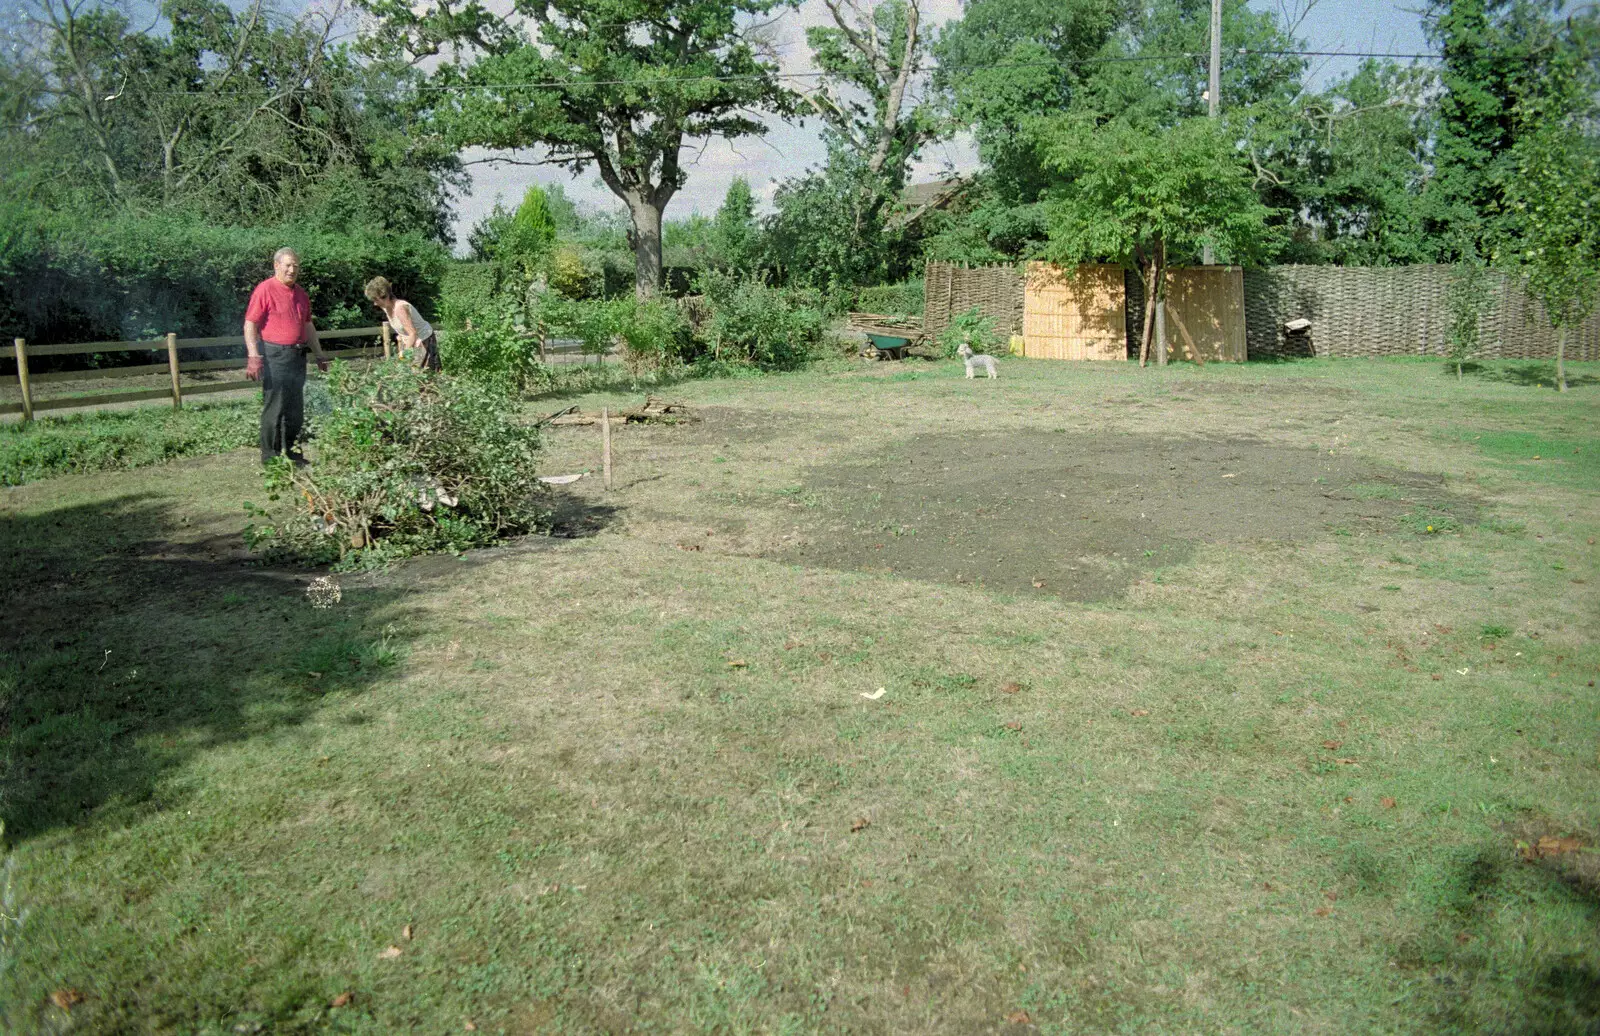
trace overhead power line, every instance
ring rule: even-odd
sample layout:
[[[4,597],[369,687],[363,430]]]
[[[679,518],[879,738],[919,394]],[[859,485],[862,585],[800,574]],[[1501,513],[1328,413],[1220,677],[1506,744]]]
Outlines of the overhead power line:
[[[553,79],[523,82],[439,83],[415,83],[406,85],[399,92],[459,93],[480,91],[555,90],[702,82],[742,82],[767,80],[800,81],[826,78],[832,74],[821,71],[749,73],[719,76],[694,75],[597,79]],[[1149,54],[1092,56],[1086,58],[948,65],[921,65],[914,71],[923,74],[939,71],[952,72],[1003,71],[1036,68],[1066,68],[1090,65],[1127,64],[1208,59],[1208,53],[1196,51]],[[1231,56],[1347,58],[1432,61],[1442,60],[1440,55],[1427,53],[1261,49],[1238,48],[1226,52]],[[397,93],[394,87],[373,87],[352,84],[338,86],[340,93]],[[199,94],[207,92],[203,90],[151,90],[144,93]]]
[[[770,79],[795,80],[825,78],[832,74],[822,71],[755,73],[720,76],[697,75],[597,80],[547,80],[516,83],[416,84],[412,89],[447,92],[523,89],[562,89],[580,87],[618,86],[689,82],[733,82]],[[1082,65],[1135,63],[1207,59],[1205,52],[1170,52],[1172,53],[1089,57],[1065,60],[1056,59],[1026,62],[1008,62],[959,65],[926,65],[915,68],[917,74],[937,71],[1004,71],[1014,69],[1053,67],[1064,68]],[[1293,57],[1333,57],[1402,60],[1442,60],[1439,54],[1422,53],[1287,50],[1238,48],[1227,52],[1232,56]]]

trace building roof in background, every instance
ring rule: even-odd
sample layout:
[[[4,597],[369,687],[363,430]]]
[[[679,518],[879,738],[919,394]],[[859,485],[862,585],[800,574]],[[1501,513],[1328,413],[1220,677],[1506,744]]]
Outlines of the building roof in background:
[[[970,179],[962,177],[950,177],[926,182],[907,185],[901,192],[900,201],[902,206],[913,209],[924,207],[942,208],[962,194],[969,185]]]

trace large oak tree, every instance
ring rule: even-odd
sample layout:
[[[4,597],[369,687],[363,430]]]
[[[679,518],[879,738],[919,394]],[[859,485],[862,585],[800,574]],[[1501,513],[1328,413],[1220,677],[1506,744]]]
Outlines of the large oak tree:
[[[778,82],[775,65],[764,55],[752,23],[778,6],[778,0],[513,0],[513,19],[497,18],[476,2],[378,0],[367,5],[379,18],[378,44],[406,51],[414,60],[439,59],[422,97],[438,127],[453,145],[506,152],[539,149],[539,161],[581,171],[592,169],[627,207],[632,223],[629,239],[635,254],[637,296],[653,296],[662,281],[662,211],[687,180],[682,151],[691,142],[713,137],[736,138],[762,133],[761,111],[787,111],[793,98]]]

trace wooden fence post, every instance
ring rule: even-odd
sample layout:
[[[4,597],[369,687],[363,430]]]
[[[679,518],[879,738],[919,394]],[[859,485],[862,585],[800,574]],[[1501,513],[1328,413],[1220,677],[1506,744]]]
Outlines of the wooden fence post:
[[[603,461],[603,477],[606,490],[610,491],[613,485],[611,455],[611,434],[608,408],[603,408],[601,416]]]
[[[383,354],[385,359],[391,358],[391,327],[386,321],[381,327],[381,331]]]
[[[182,408],[182,400],[177,341],[176,333],[167,333],[166,339],[168,362],[172,386],[172,398],[174,410]]]
[[[22,401],[22,421],[27,422],[33,420],[33,411],[27,362],[26,343],[22,337],[14,338],[14,348]]]

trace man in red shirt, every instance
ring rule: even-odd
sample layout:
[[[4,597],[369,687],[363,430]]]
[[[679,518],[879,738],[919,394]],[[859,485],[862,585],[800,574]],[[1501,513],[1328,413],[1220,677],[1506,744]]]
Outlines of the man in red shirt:
[[[274,254],[274,276],[261,281],[252,292],[244,319],[243,330],[247,352],[246,377],[262,381],[263,409],[260,424],[260,447],[263,464],[282,453],[298,464],[304,463],[297,446],[303,423],[307,347],[315,354],[319,370],[326,371],[329,364],[312,321],[309,295],[297,283],[299,260],[292,248],[281,248]]]

